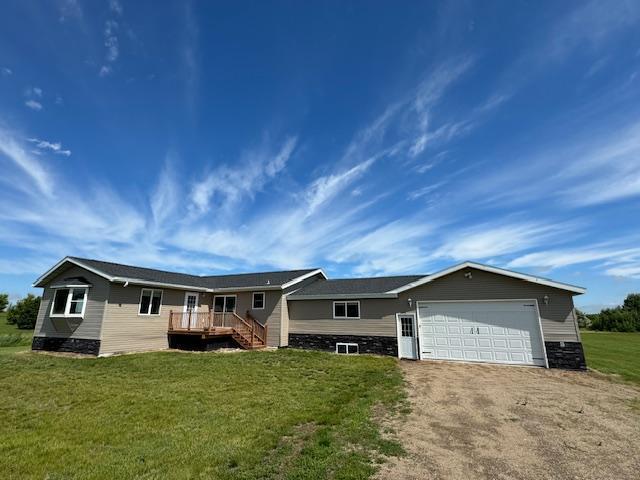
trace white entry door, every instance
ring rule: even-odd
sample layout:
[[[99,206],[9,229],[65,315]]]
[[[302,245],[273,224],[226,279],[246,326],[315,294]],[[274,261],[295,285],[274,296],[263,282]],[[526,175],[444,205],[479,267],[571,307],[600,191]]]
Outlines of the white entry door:
[[[418,359],[417,351],[415,325],[415,318],[413,314],[397,314],[398,330],[398,340],[399,358]]]
[[[536,302],[524,301],[453,302],[418,302],[418,314],[421,358],[533,365],[545,366],[545,361]]]
[[[198,312],[198,306],[199,294],[196,292],[186,292],[185,295],[183,311],[182,322],[182,328],[196,327],[197,323],[197,315],[194,314]]]

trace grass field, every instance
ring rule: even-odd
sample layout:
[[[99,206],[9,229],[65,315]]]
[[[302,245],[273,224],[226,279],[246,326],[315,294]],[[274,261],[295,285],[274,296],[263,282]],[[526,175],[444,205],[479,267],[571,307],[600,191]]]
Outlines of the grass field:
[[[2,312],[0,315],[0,348],[5,347],[30,346],[33,333],[32,330],[20,330],[14,325],[10,325],[6,323],[6,312]]]
[[[202,354],[163,352],[95,359],[75,359],[23,352],[0,354],[0,417],[0,470],[5,478],[248,478],[368,478],[381,454],[400,454],[400,446],[381,437],[371,414],[386,405],[403,404],[402,381],[396,359],[365,356],[348,357],[316,352],[282,350],[275,352],[210,353]],[[15,352],[15,348],[0,349]]]
[[[640,333],[626,333],[582,331],[581,334],[588,366],[603,373],[614,374],[618,375],[625,380],[640,384]]]

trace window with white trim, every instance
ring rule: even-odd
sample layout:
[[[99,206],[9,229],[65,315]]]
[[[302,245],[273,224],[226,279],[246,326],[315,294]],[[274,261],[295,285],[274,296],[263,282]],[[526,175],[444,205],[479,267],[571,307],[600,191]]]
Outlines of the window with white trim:
[[[253,292],[252,301],[252,309],[257,310],[264,309],[265,307],[265,293],[263,292]]]
[[[60,288],[55,290],[50,316],[57,317],[82,317],[84,314],[87,298],[88,288]]]
[[[156,289],[146,289],[142,288],[141,293],[139,308],[139,315],[159,315],[162,302],[163,291]]]
[[[334,301],[333,304],[333,318],[339,319],[340,318],[360,318],[360,301]]]

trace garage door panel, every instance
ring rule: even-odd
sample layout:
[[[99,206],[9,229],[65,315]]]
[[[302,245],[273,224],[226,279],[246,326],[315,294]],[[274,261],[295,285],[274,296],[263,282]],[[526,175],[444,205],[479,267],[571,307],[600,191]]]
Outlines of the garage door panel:
[[[500,361],[502,361],[506,362],[511,360],[509,353],[505,351],[496,351],[495,354],[495,360]]]
[[[534,305],[519,301],[506,301],[502,302],[448,302],[438,303],[419,302],[418,309],[422,358],[438,358],[442,359],[544,365],[544,355],[542,341],[540,335],[537,311]]]
[[[466,347],[477,347],[477,343],[475,338],[463,338],[463,345]]]
[[[494,338],[492,344],[493,342],[493,347],[497,349],[500,348],[505,348],[507,347],[507,343],[506,339],[502,338]]]
[[[494,360],[494,355],[492,351],[480,350],[478,354],[479,359],[482,360],[490,362],[490,361]]]

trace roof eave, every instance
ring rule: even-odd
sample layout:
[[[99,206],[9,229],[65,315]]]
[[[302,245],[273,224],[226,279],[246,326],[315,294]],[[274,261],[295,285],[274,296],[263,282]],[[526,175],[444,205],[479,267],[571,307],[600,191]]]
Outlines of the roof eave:
[[[68,262],[85,269],[112,282],[114,281],[114,277],[109,276],[103,272],[93,268],[87,265],[68,256],[65,257],[48,270],[35,281],[32,285],[32,287],[37,288],[43,288],[42,282],[66,262]]]
[[[318,274],[321,274],[325,280],[328,278],[322,269],[317,269],[297,277],[281,285],[281,288],[284,289],[289,288],[289,287],[301,282]]]

